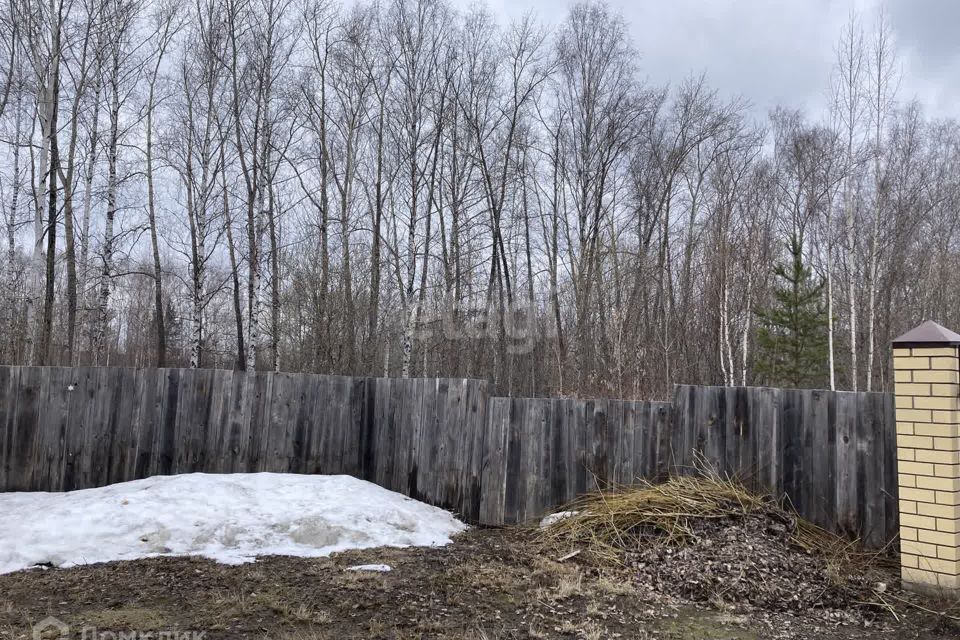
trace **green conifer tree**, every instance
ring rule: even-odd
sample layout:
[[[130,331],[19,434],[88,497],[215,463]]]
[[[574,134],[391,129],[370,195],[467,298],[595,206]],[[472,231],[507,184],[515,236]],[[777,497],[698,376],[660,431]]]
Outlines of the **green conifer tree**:
[[[775,266],[774,271],[777,281],[774,291],[774,304],[771,308],[758,311],[759,320],[757,372],[767,383],[778,386],[805,387],[818,387],[826,384],[828,355],[827,312],[823,295],[825,283],[814,279],[810,268],[804,264],[802,240],[793,234],[788,242],[789,262]]]

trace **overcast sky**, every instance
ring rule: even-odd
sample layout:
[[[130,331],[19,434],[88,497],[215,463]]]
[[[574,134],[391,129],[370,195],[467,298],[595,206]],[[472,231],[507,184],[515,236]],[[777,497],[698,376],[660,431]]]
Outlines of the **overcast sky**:
[[[860,13],[866,28],[870,28],[881,5],[886,7],[902,62],[901,99],[918,98],[932,116],[960,116],[960,37],[956,34],[960,18],[960,0],[607,0],[629,21],[635,47],[641,52],[641,73],[656,83],[679,81],[690,74],[706,73],[711,84],[725,94],[747,97],[760,117],[777,105],[804,108],[811,117],[822,113],[826,104],[835,45],[852,9]],[[505,17],[513,17],[531,10],[548,25],[560,22],[572,0],[487,0],[486,4]],[[463,7],[474,3],[469,0],[454,0]]]

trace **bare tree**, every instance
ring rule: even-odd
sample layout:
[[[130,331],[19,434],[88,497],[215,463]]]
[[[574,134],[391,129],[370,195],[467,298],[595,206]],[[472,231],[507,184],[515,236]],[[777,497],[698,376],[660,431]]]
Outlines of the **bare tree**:
[[[881,9],[878,15],[873,38],[869,49],[868,76],[870,122],[872,131],[872,145],[874,202],[870,228],[867,277],[868,301],[867,305],[868,321],[866,379],[866,391],[873,390],[877,290],[880,271],[881,234],[885,212],[886,177],[884,173],[884,134],[887,122],[899,85],[899,65],[893,41],[892,30],[885,12]]]
[[[145,174],[147,185],[147,212],[153,266],[154,288],[154,311],[157,343],[156,350],[156,365],[163,368],[166,364],[166,331],[164,317],[163,273],[161,263],[158,237],[156,196],[154,162],[154,116],[159,99],[157,93],[160,69],[166,54],[183,23],[183,18],[177,14],[183,9],[179,1],[174,0],[160,4],[155,7],[151,16],[153,31],[151,35],[152,51],[152,63],[147,76],[148,93],[145,108]]]
[[[94,336],[94,362],[100,366],[108,361],[107,342],[111,289],[115,275],[116,228],[122,177],[120,173],[120,158],[121,142],[129,131],[129,126],[121,121],[121,110],[131,96],[140,68],[135,56],[137,48],[133,40],[136,21],[140,7],[136,0],[111,3],[105,16],[108,32],[106,37],[107,47],[105,55],[105,86],[108,103],[107,108],[108,130],[106,144],[107,175],[105,220],[103,239],[100,251],[102,265],[100,279],[96,326]]]
[[[857,227],[855,193],[856,176],[861,162],[861,138],[865,105],[864,84],[867,71],[864,36],[857,14],[851,14],[837,46],[833,80],[833,114],[842,133],[845,150],[845,173],[843,183],[843,201],[845,236],[845,258],[849,332],[850,384],[853,391],[858,389],[858,367],[857,338],[858,314],[856,296],[858,278],[856,268],[856,231]],[[830,350],[833,355],[832,313],[831,313]],[[832,306],[832,294],[829,299]],[[831,365],[831,376],[834,369]]]

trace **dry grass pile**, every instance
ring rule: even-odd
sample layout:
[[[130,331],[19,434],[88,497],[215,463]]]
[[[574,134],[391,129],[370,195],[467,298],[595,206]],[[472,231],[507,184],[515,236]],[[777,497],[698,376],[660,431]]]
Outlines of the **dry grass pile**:
[[[773,527],[779,526],[791,531],[791,541],[805,551],[842,549],[849,544],[787,511],[769,497],[750,492],[741,483],[714,475],[678,476],[658,485],[644,481],[633,487],[599,491],[584,495],[566,507],[567,517],[560,518],[541,532],[542,539],[566,544],[580,543],[597,558],[614,562],[622,561],[622,553],[646,544],[653,538],[677,546],[682,546],[696,539],[698,527],[704,520],[726,520],[758,515],[770,518]]]
[[[798,610],[811,607],[830,608],[862,601],[876,586],[876,555],[861,551],[856,546],[805,521],[770,498],[753,493],[735,481],[708,474],[673,478],[661,484],[646,483],[626,489],[596,492],[582,497],[565,508],[571,514],[540,530],[540,541],[560,555],[575,553],[591,562],[617,565],[633,571],[639,586],[661,593],[725,605],[743,605],[775,610]]]

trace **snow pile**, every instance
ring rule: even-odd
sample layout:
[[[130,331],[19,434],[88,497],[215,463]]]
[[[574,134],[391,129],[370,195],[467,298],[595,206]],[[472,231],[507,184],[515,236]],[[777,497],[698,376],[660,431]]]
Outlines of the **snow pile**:
[[[467,527],[447,512],[353,477],[262,473],[217,475],[199,474],[160,476],[97,488],[64,493],[29,492],[0,494],[0,574],[40,565],[61,567],[117,560],[128,560],[160,555],[199,555],[229,564],[248,562],[261,555],[324,556],[347,549],[443,545]]]

